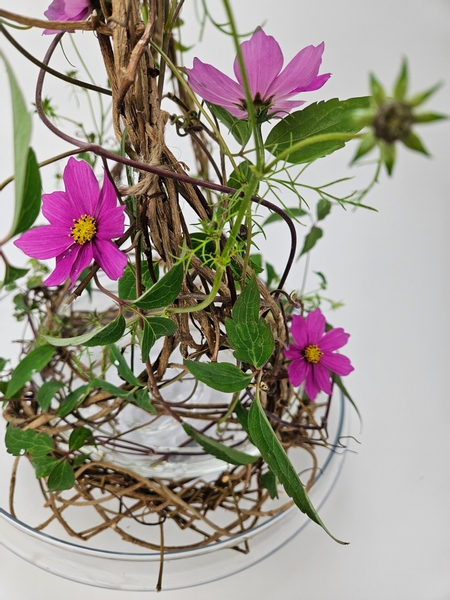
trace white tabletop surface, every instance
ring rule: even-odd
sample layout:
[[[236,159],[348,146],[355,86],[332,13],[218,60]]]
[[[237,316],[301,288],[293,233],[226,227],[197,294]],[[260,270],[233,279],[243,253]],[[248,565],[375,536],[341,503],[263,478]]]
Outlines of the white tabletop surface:
[[[449,600],[450,594],[450,478],[448,442],[450,438],[449,365],[450,182],[449,123],[417,128],[434,158],[428,159],[401,148],[393,180],[383,174],[367,201],[379,211],[344,211],[335,206],[325,225],[325,234],[313,256],[311,269],[322,271],[328,276],[330,297],[345,301],[345,306],[329,318],[336,325],[343,326],[352,336],[346,350],[356,369],[346,381],[364,417],[363,433],[354,432],[362,443],[357,454],[350,455],[333,494],[320,514],[335,534],[352,542],[346,547],[338,546],[315,525],[308,526],[299,536],[271,558],[235,576],[214,584],[162,594],[165,599],[225,600],[231,597],[252,600]],[[420,91],[442,80],[445,84],[428,105],[434,110],[450,113],[450,3],[446,0],[339,0],[293,0],[233,2],[242,9],[241,31],[251,31],[260,24],[278,39],[288,60],[303,46],[325,40],[324,70],[334,73],[330,81],[310,98],[320,99],[366,95],[369,71],[391,87],[403,56],[409,57],[412,91]],[[133,594],[92,588],[58,578],[22,561],[0,545],[0,598],[7,600],[77,600],[124,600]],[[4,67],[0,68],[1,109],[0,120],[3,145],[0,180],[11,174],[10,111]],[[196,55],[231,73],[232,47],[226,40],[217,45],[217,37],[210,26]],[[30,98],[36,70],[29,68],[5,39],[0,38],[0,47],[14,64],[21,85]],[[323,160],[323,180],[349,174],[365,178],[366,167],[343,171],[353,150],[328,166]],[[0,7],[39,16],[47,6],[46,0],[0,1]],[[20,333],[1,306],[1,356],[12,348],[8,341]],[[35,124],[34,143],[41,161],[53,152],[51,137]],[[48,38],[20,33],[20,39],[41,57]],[[272,245],[281,258],[286,249],[281,228]],[[7,228],[5,213],[11,191],[2,194],[2,234]],[[50,192],[53,181],[50,173],[43,186]],[[291,278],[292,288],[300,285]],[[0,453],[0,466],[6,462]]]

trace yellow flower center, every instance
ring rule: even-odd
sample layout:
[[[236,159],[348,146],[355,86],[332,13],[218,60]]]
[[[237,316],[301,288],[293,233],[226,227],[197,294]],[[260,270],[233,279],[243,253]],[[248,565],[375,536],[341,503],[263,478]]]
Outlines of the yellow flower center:
[[[73,238],[75,242],[82,245],[90,241],[96,235],[97,231],[97,224],[96,220],[92,217],[87,214],[83,215],[77,220],[74,219],[74,224],[69,235]]]
[[[319,348],[317,345],[308,345],[304,350],[304,355],[306,360],[310,363],[314,363],[314,364],[318,363],[323,354],[323,353]]]

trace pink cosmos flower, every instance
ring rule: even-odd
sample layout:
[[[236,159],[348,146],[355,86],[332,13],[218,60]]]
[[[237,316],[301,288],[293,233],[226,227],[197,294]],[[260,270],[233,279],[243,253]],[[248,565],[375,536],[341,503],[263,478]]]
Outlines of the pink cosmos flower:
[[[318,75],[325,43],[316,46],[307,46],[294,57],[283,70],[283,56],[280,46],[272,36],[266,35],[262,28],[257,28],[250,40],[242,43],[241,47],[251,94],[254,102],[256,114],[278,116],[304,104],[304,101],[288,99],[302,92],[316,90],[322,87],[331,75],[330,73]],[[195,57],[192,69],[186,68],[189,84],[193,91],[209,102],[221,106],[238,119],[244,119],[248,117],[242,77],[237,58],[234,62],[234,72],[237,82],[232,79],[211,65],[205,64]]]
[[[288,369],[288,376],[292,385],[297,387],[305,381],[305,392],[311,400],[315,399],[320,389],[330,395],[332,391],[330,371],[344,377],[354,370],[348,358],[333,352],[346,344],[349,336],[342,328],[332,329],[325,333],[326,320],[319,308],[318,308],[308,314],[306,319],[299,315],[293,315],[291,330],[294,341],[284,353],[285,357],[291,360]]]
[[[44,14],[49,20],[60,21],[78,21],[86,19],[91,14],[92,10],[89,0],[53,0],[53,1],[44,13]],[[45,34],[55,34],[59,32],[55,30],[47,29],[42,32]]]
[[[51,224],[38,227],[25,232],[14,244],[29,256],[41,260],[56,257],[56,268],[43,283],[48,286],[62,284],[69,276],[73,285],[80,274],[94,259],[111,280],[116,280],[122,276],[127,262],[126,256],[111,240],[124,234],[124,206],[117,207],[116,193],[113,185],[105,174],[102,188],[99,192],[97,179],[88,163],[70,157],[63,174],[65,190],[43,195],[42,213]]]

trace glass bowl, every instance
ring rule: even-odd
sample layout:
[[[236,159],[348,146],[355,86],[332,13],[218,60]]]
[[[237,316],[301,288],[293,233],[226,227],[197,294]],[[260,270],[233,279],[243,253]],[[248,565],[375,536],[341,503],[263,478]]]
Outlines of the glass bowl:
[[[0,543],[17,555],[38,567],[67,579],[93,586],[119,590],[154,592],[160,574],[160,552],[134,552],[117,550],[114,533],[111,538],[110,549],[103,549],[72,543],[69,536],[64,539],[36,530],[12,516],[0,507]],[[185,588],[215,581],[246,569],[277,551],[299,533],[310,521],[295,505],[274,516],[260,520],[256,526],[232,537],[197,549],[168,552],[164,553],[163,572],[163,590],[171,590]],[[340,395],[332,403],[329,417],[330,429],[330,448],[319,448],[318,455],[320,469],[309,495],[316,509],[319,510],[332,491],[344,463],[346,451],[339,442],[349,435],[349,423],[344,396]],[[283,502],[289,500],[285,495]]]

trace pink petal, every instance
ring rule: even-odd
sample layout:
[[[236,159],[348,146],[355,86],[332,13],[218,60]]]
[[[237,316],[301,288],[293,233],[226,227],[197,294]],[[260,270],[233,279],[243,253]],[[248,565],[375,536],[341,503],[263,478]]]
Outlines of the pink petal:
[[[99,195],[97,205],[94,214],[95,218],[101,219],[102,215],[107,211],[109,211],[117,207],[117,197],[115,188],[105,171],[103,185]]]
[[[311,400],[315,399],[318,393],[320,388],[316,380],[315,375],[314,367],[310,364],[307,373],[305,384],[305,389],[306,393]]]
[[[271,36],[266,35],[264,31],[258,27],[250,40],[243,42],[241,46],[246,72],[251,94],[253,99],[258,92],[262,99],[268,99],[267,91],[279,73],[283,65],[283,55],[280,47],[277,41]],[[238,81],[242,86],[242,78],[237,56],[234,62],[234,72]]]
[[[50,20],[58,20],[62,21],[69,20],[80,20],[85,18],[90,14],[91,10],[89,0],[54,0],[43,14]]]
[[[71,273],[73,264],[76,259],[81,246],[78,244],[74,244],[60,255],[56,257],[56,267],[50,276],[42,282],[48,286],[50,286],[62,284],[68,278]]]
[[[316,47],[312,46],[308,46],[301,50],[288,64],[285,68],[275,80],[268,90],[268,94],[278,97],[287,97],[295,94],[299,90],[308,90],[310,86],[317,76],[322,59],[322,55],[324,48],[324,42]]]
[[[97,237],[101,239],[109,239],[121,237],[124,232],[124,214],[125,206],[117,207],[110,210],[101,212],[99,216],[97,224],[98,226],[97,233]]]
[[[68,234],[67,230],[53,225],[46,225],[28,231],[22,234],[20,238],[13,243],[27,255],[39,260],[43,260],[56,257],[67,249],[74,242]]]
[[[293,315],[292,319],[291,330],[291,334],[294,340],[299,347],[303,349],[307,346],[308,342],[307,332],[307,328],[305,320],[302,315]]]
[[[328,395],[332,393],[332,388],[329,370],[324,366],[322,360],[319,363],[315,364],[313,368],[315,380],[320,389],[321,389]]]
[[[82,160],[78,161],[71,157],[66,165],[63,176],[67,195],[72,205],[74,211],[79,211],[79,216],[85,214],[93,216],[97,205],[99,195],[98,182],[89,164]]]
[[[295,344],[291,344],[287,349],[283,351],[285,357],[290,360],[298,359],[303,356],[302,352],[303,348],[301,348]]]
[[[93,259],[93,242],[89,242],[82,245],[77,244],[80,248],[78,254],[73,262],[72,268],[70,274],[72,285],[76,282],[80,273],[87,267],[89,266]]]
[[[306,318],[307,340],[307,345],[318,345],[323,335],[325,330],[326,322],[325,318],[319,308],[317,308],[309,313]]]
[[[347,375],[354,370],[353,366],[351,364],[350,360],[346,356],[339,354],[325,353],[320,360],[320,364],[321,364],[328,369],[341,376]]]
[[[209,102],[222,106],[231,112],[231,108],[241,104],[245,96],[241,86],[226,75],[211,65],[203,63],[198,58],[194,58],[194,64],[192,69],[185,69],[188,75],[189,84],[194,92],[198,94],[204,99]]]
[[[67,233],[69,233],[73,225],[73,221],[81,216],[79,211],[75,211],[72,204],[68,198],[66,193],[61,191],[57,191],[50,194],[44,194],[42,197],[42,212],[45,218],[52,224],[65,227],[67,228]]]
[[[305,87],[300,87],[297,89],[295,89],[293,93],[297,94],[306,91],[314,91],[321,88],[331,77],[331,73],[327,73],[318,76],[309,84]]]
[[[93,239],[93,256],[98,265],[102,268],[108,277],[113,280],[116,280],[122,277],[124,270],[127,264],[127,257],[114,243],[109,240],[102,240],[97,237]]]
[[[303,359],[298,360],[294,360],[289,364],[288,369],[288,375],[290,383],[295,387],[298,387],[307,377],[311,369],[310,365]]]
[[[286,117],[286,114],[290,113],[293,109],[305,104],[305,101],[276,100],[274,104],[269,111],[269,115],[280,118]]]
[[[347,342],[350,336],[349,334],[345,333],[342,328],[334,328],[326,333],[320,341],[320,349],[324,352],[331,352],[336,350],[344,346]]]

